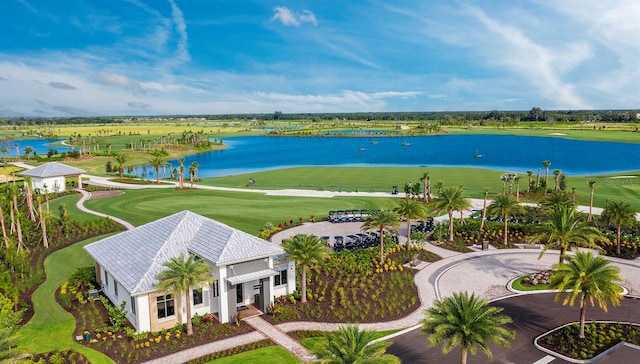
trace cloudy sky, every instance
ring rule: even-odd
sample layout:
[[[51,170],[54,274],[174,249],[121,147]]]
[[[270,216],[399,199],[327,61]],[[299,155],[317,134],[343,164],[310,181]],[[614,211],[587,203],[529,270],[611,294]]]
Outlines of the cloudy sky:
[[[0,48],[0,116],[61,116],[189,114],[304,112],[528,110],[535,106],[547,109],[640,109],[640,0],[498,0],[494,1],[410,0],[401,1],[333,0],[280,1],[210,0],[2,0]]]

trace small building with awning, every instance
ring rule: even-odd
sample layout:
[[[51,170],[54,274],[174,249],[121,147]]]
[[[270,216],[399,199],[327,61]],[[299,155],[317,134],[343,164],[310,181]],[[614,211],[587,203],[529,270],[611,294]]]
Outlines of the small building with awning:
[[[66,189],[66,182],[67,178],[74,179],[72,182],[73,185],[82,186],[82,178],[81,174],[85,172],[84,170],[57,162],[49,162],[28,170],[18,173],[18,175],[31,178],[31,183],[33,190],[37,193],[51,193],[64,192]]]
[[[233,228],[225,224],[186,210],[87,245],[84,249],[92,256],[96,263],[96,276],[102,291],[116,306],[124,301],[128,319],[138,332],[159,330],[172,327],[179,322],[178,317],[186,317],[185,297],[175,297],[169,293],[156,291],[158,273],[166,268],[162,265],[173,258],[193,254],[198,259],[204,260],[211,268],[212,282],[199,287],[189,287],[191,313],[201,315],[213,313],[221,323],[232,322],[239,311],[251,305],[264,313],[275,296],[291,294],[295,289],[295,262],[288,259],[281,246]]]

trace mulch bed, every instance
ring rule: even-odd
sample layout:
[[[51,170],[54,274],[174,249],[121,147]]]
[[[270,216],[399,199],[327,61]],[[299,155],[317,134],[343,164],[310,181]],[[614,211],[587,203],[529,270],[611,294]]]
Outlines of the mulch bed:
[[[90,199],[98,199],[117,196],[121,195],[125,192],[118,190],[103,190],[101,191],[94,191],[90,192],[91,196],[90,195]]]
[[[84,345],[90,347],[103,353],[119,363],[139,363],[159,358],[186,349],[219,340],[251,332],[255,329],[242,321],[238,327],[233,324],[222,324],[215,320],[192,325],[195,333],[191,336],[187,336],[184,328],[177,338],[173,329],[169,331],[170,340],[166,340],[166,332],[161,334],[150,334],[148,338],[137,340],[127,337],[124,332],[114,333],[117,338],[108,337],[107,332],[102,332],[99,339],[95,329],[101,329],[108,330],[109,324],[108,314],[102,303],[98,300],[81,305],[77,301],[73,301],[70,307],[60,300],[59,290],[56,295],[57,302],[73,315],[76,321],[76,326],[73,337],[82,336],[85,330],[90,330],[92,340],[97,338],[97,342],[87,343],[83,341],[78,341]],[[159,337],[158,341],[150,341]]]

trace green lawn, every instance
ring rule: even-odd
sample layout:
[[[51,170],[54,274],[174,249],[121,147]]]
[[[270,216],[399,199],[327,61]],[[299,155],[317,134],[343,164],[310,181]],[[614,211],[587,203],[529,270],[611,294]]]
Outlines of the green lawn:
[[[75,321],[72,315],[59,306],[55,300],[54,293],[78,267],[93,266],[93,261],[82,248],[89,243],[105,236],[101,236],[81,242],[51,254],[45,261],[46,280],[34,293],[32,297],[35,313],[32,319],[18,331],[19,343],[20,350],[30,353],[39,353],[52,351],[73,350],[82,353],[87,356],[91,363],[114,363],[111,359],[100,353],[76,342],[72,336],[75,328]]]
[[[208,185],[254,189],[282,189],[289,188],[317,190],[367,191],[371,190],[389,192],[392,185],[398,185],[401,191],[407,181],[419,182],[423,173],[429,172],[432,186],[432,191],[436,192],[438,182],[442,182],[445,186],[464,186],[467,197],[482,198],[484,189],[490,189],[490,198],[502,192],[501,176],[505,171],[475,168],[447,167],[296,167],[241,175],[204,179],[201,184]],[[594,206],[604,207],[607,200],[622,199],[630,203],[636,210],[640,212],[640,171],[620,174],[626,176],[634,176],[634,178],[612,178],[620,175],[592,176],[567,176],[566,181],[568,193],[575,186],[578,204],[589,206],[589,187],[587,182],[590,178],[596,180],[594,199]],[[520,190],[525,193],[528,183],[527,174],[520,174]],[[256,186],[246,187],[246,183],[251,176],[257,180]],[[538,166],[531,166],[534,181]],[[550,187],[553,188],[553,175],[549,180]],[[544,180],[544,168],[540,178]]]
[[[220,364],[256,363],[265,364],[297,364],[301,362],[299,360],[285,349],[279,346],[270,346],[268,347],[262,348],[211,361],[207,363]]]
[[[397,200],[392,198],[367,198],[363,197],[317,198],[268,196],[258,193],[248,193],[201,190],[177,190],[170,188],[162,189],[128,190],[121,196],[87,201],[86,206],[91,209],[122,218],[137,226],[186,209],[217,220],[249,233],[257,235],[266,222],[277,224],[290,219],[297,220],[300,215],[307,221],[310,214],[315,214],[317,219],[326,217],[330,209],[370,209],[395,207]]]

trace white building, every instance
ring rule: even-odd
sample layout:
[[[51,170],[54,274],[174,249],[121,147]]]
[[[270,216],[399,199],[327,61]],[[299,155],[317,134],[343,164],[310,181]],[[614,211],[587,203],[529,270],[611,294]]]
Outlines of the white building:
[[[287,259],[283,249],[278,245],[243,232],[216,221],[186,210],[87,245],[84,249],[96,260],[96,276],[105,294],[116,306],[125,301],[129,320],[137,332],[154,331],[172,327],[178,322],[176,314],[179,310],[185,322],[184,294],[180,297],[156,291],[157,274],[164,269],[163,263],[175,257],[192,254],[208,263],[215,282],[190,289],[192,314],[215,313],[221,323],[231,322],[238,310],[251,303],[264,313],[274,297],[291,293],[295,290],[295,263]]]
[[[84,170],[56,162],[49,162],[37,167],[19,173],[20,176],[26,176],[31,177],[31,184],[34,191],[43,193],[62,192],[66,190],[66,178],[74,178],[73,184],[81,187],[82,183],[81,174],[85,172]]]

